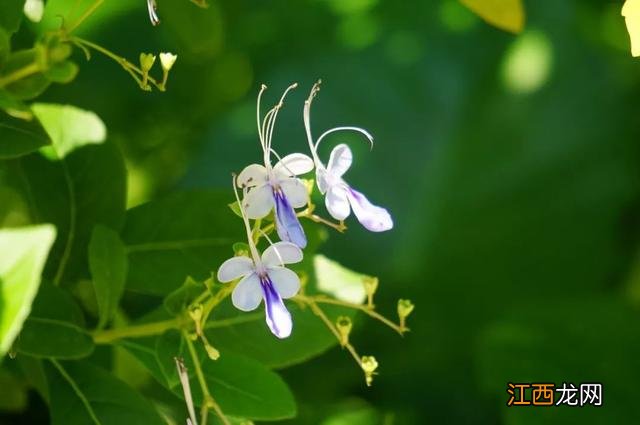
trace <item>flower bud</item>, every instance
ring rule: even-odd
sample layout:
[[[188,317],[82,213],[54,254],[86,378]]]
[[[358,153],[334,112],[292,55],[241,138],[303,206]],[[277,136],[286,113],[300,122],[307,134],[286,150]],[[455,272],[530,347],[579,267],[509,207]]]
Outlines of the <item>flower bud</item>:
[[[215,360],[219,359],[220,355],[220,352],[215,348],[205,341],[205,342],[204,346],[208,356],[211,360]]]
[[[146,74],[150,71],[154,64],[156,59],[156,56],[152,54],[148,53],[141,53],[140,56],[140,63],[141,69],[144,74]]]
[[[405,323],[406,319],[411,313],[414,309],[414,304],[410,300],[406,299],[399,299],[398,301],[397,310],[400,321],[400,325],[401,329],[405,330]]]
[[[378,363],[374,356],[362,356],[361,361],[361,367],[365,374],[365,378],[367,386],[371,386],[373,378],[373,374],[374,376],[378,367]]]
[[[373,297],[379,285],[379,281],[377,277],[367,276],[363,278],[363,284],[367,298],[367,305],[370,309],[374,307],[373,301]]]
[[[164,72],[169,72],[176,61],[178,56],[171,53],[160,53],[159,55],[162,68]]]
[[[340,336],[340,343],[342,347],[346,346],[349,342],[349,335],[351,331],[352,327],[352,323],[351,319],[347,316],[338,316],[336,323],[336,327]]]

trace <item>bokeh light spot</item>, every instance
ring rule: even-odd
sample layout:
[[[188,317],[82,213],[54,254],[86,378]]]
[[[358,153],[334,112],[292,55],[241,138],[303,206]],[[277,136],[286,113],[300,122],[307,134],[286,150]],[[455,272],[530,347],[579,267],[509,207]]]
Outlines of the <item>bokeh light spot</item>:
[[[503,59],[501,73],[502,81],[506,88],[513,93],[525,94],[534,92],[540,89],[547,81],[551,72],[553,59],[552,45],[547,36],[541,32],[537,31],[528,31],[519,36],[508,49],[505,54]]]

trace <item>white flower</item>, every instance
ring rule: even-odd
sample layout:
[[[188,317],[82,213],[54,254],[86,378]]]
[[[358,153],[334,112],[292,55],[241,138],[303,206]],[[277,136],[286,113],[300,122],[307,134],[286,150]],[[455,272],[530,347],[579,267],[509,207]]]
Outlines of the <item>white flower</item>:
[[[165,72],[169,72],[170,70],[173,66],[177,59],[177,55],[170,53],[161,53],[159,54],[161,65],[162,67]]]
[[[286,89],[279,103],[269,111],[261,122],[260,109],[260,102],[261,96],[266,87],[263,85],[258,97],[257,117],[259,137],[263,152],[264,165],[258,164],[250,164],[238,175],[237,184],[241,187],[249,189],[242,202],[248,218],[253,219],[263,218],[275,208],[276,230],[281,240],[293,242],[300,248],[305,248],[307,241],[294,209],[304,207],[309,202],[309,196],[305,186],[297,176],[312,171],[314,166],[313,160],[304,154],[296,153],[285,156],[273,167],[271,163],[271,154],[275,153],[271,147],[271,142],[275,121],[279,110],[287,93],[297,85],[295,84]]]
[[[43,0],[26,0],[23,10],[25,14],[29,20],[36,23],[40,22],[43,16],[44,10],[44,4]]]
[[[257,308],[264,299],[266,322],[273,334],[279,338],[287,338],[291,333],[293,324],[290,314],[282,300],[295,296],[300,288],[300,281],[298,275],[283,265],[297,263],[303,260],[303,254],[300,248],[293,243],[281,241],[271,245],[260,255],[253,241],[247,216],[242,206],[241,211],[245,225],[251,257],[243,256],[236,256],[225,261],[218,270],[217,277],[220,282],[228,282],[242,278],[232,292],[232,302],[235,307],[243,311],[251,311]]]
[[[369,142],[373,145],[373,138],[366,130],[356,127],[337,127],[324,132],[314,143],[311,132],[310,121],[310,110],[312,101],[319,89],[319,82],[313,86],[304,108],[304,122],[308,141],[316,168],[316,182],[321,193],[325,195],[325,205],[330,215],[337,220],[344,220],[353,212],[360,223],[368,230],[378,232],[389,230],[393,227],[393,221],[389,213],[386,209],[372,204],[365,196],[348,185],[342,177],[351,166],[353,158],[350,148],[345,144],[337,145],[331,152],[328,164],[326,167],[319,158],[317,151],[319,144],[325,136],[338,131],[355,131],[365,136]]]

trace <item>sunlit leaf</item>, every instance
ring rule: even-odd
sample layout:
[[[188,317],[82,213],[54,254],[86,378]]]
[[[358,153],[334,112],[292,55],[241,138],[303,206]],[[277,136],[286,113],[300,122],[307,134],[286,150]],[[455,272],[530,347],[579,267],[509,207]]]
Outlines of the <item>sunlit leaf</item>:
[[[631,52],[634,57],[640,56],[640,0],[626,0],[621,11],[622,16],[624,16],[631,43]]]
[[[46,369],[51,397],[50,405],[51,425],[119,425],[132,424],[161,425],[165,424],[151,403],[134,390],[105,370],[86,362],[60,362],[56,366],[48,365]]]
[[[23,323],[30,311],[32,302],[38,290],[41,278],[41,274],[49,251],[53,243],[56,232],[54,227],[50,225],[42,225],[29,227],[0,230],[0,280],[0,357],[5,354],[22,328]]]
[[[523,30],[525,18],[525,11],[521,0],[459,0],[466,6],[490,24],[504,30],[517,33]]]
[[[99,327],[106,325],[112,318],[117,308],[124,289],[128,265],[125,248],[116,232],[104,226],[99,225],[94,228],[89,245],[89,265],[92,277],[99,310]]]
[[[318,290],[331,295],[338,299],[358,304],[362,303],[366,298],[364,283],[366,279],[371,277],[350,270],[336,262],[322,255],[316,255],[314,258],[314,265]]]
[[[34,114],[38,119],[51,139],[53,148],[58,158],[63,158],[75,149],[88,144],[99,144],[104,142],[106,138],[106,127],[100,118],[94,113],[90,111],[86,111],[70,105],[64,105],[37,103],[32,106],[32,110]]]

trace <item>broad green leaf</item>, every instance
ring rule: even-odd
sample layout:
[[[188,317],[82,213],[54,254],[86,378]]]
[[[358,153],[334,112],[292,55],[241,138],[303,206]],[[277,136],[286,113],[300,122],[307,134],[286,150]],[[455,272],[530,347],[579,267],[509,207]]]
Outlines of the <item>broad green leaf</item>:
[[[10,38],[8,34],[4,29],[0,27],[0,70],[3,64],[9,55],[10,51]]]
[[[225,414],[256,420],[279,420],[295,416],[296,408],[293,396],[285,383],[278,375],[252,359],[231,353],[223,353],[218,360],[212,361],[205,354],[200,342],[195,342],[205,378],[212,395],[216,400]],[[169,388],[178,396],[183,396],[173,357],[182,357],[191,377],[191,387],[196,405],[200,404],[202,399],[201,392],[194,374],[194,368],[186,345],[178,331],[170,331],[156,338],[155,347],[149,345],[153,339],[148,339],[146,347],[141,345],[137,339],[138,346],[134,348],[128,344],[123,346],[132,351],[160,382]]]
[[[640,56],[640,1],[636,0],[626,0],[621,11],[622,16],[624,16],[627,29],[630,37],[631,47],[631,52],[634,57]]]
[[[0,159],[12,158],[30,153],[49,143],[49,139],[43,129],[37,121],[27,121],[11,117],[0,112]],[[0,98],[4,95],[0,90]],[[2,99],[0,99],[0,107],[2,107]]]
[[[68,292],[48,284],[42,286],[33,304],[33,309],[26,321],[16,343],[16,350],[20,353],[36,357],[43,357],[69,359],[79,358],[88,356],[93,351],[94,347],[92,338],[84,328],[84,319],[80,308]]]
[[[56,230],[52,225],[41,225],[21,228],[0,230],[0,291],[0,358],[5,354],[22,328],[23,324],[31,309],[31,305],[36,295],[41,278],[41,274],[49,251],[55,238]]]
[[[197,280],[205,280],[227,259],[233,255],[232,244],[245,238],[242,222],[227,207],[232,196],[227,192],[200,191],[195,192],[176,193],[167,198],[142,205],[127,211],[125,226],[122,235],[129,254],[129,271],[127,283],[127,289],[148,294],[167,295],[181,286],[188,275]]]
[[[634,404],[635,387],[640,371],[637,360],[640,355],[640,336],[630,324],[637,323],[640,317],[637,311],[620,300],[599,294],[596,298],[546,299],[533,299],[527,304],[522,304],[489,326],[479,335],[477,351],[478,385],[502,407],[504,423],[509,425],[585,423],[637,423],[640,419],[640,412]],[[517,383],[546,382],[560,385],[564,382],[576,385],[587,382],[603,382],[603,408],[584,407],[580,408],[524,409],[506,407],[508,396],[506,390],[508,382]]]
[[[58,230],[58,238],[55,243],[44,273],[49,279],[62,283],[81,277],[85,278],[89,276],[87,252],[89,242],[94,226],[101,224],[116,230],[121,227],[124,217],[126,193],[126,173],[123,159],[117,147],[110,143],[106,143],[99,145],[90,145],[77,149],[60,161],[51,161],[36,153],[21,157],[6,164],[7,185],[20,192],[28,206],[33,222],[50,222],[55,224]]]
[[[16,32],[18,30],[22,17],[25,0],[2,0],[0,3],[0,27],[10,33]]]
[[[41,65],[46,59],[44,50],[40,48],[32,48],[34,49],[23,50],[12,53],[0,70],[0,82],[4,79],[12,79],[16,73],[28,72],[24,76],[17,80],[9,82],[4,88],[7,92],[19,100],[30,100],[42,94],[50,84],[50,80],[43,75],[41,71]]]
[[[128,265],[125,248],[117,233],[107,227],[99,225],[94,228],[89,245],[89,265],[95,290],[99,311],[99,327],[106,325],[112,318],[117,308],[124,289]]]
[[[71,105],[64,105],[37,103],[32,106],[32,110],[34,114],[38,119],[49,136],[52,142],[53,149],[58,158],[63,158],[76,149],[82,146],[90,144],[100,144],[104,142],[106,138],[106,127],[100,118],[94,113],[90,111],[86,111]]]
[[[215,318],[211,319],[205,332],[212,344],[223,353],[230,352],[245,354],[272,368],[281,368],[306,361],[325,352],[338,343],[335,337],[321,320],[309,308],[301,308],[293,302],[285,302],[293,318],[293,330],[290,337],[282,340],[275,338],[265,323],[264,307],[260,306],[256,311],[247,313],[241,312],[235,309],[228,299],[216,310]],[[338,316],[354,316],[354,312],[345,308],[333,306],[323,306],[323,310],[331,320],[335,321]]]
[[[521,32],[524,26],[525,16],[524,8],[521,0],[461,0],[459,1],[490,24],[495,26],[501,29],[515,33]]]
[[[51,425],[121,425],[130,424],[161,425],[165,424],[150,402],[124,383],[105,370],[86,362],[61,362],[47,365],[46,369],[51,397],[50,405]]]

